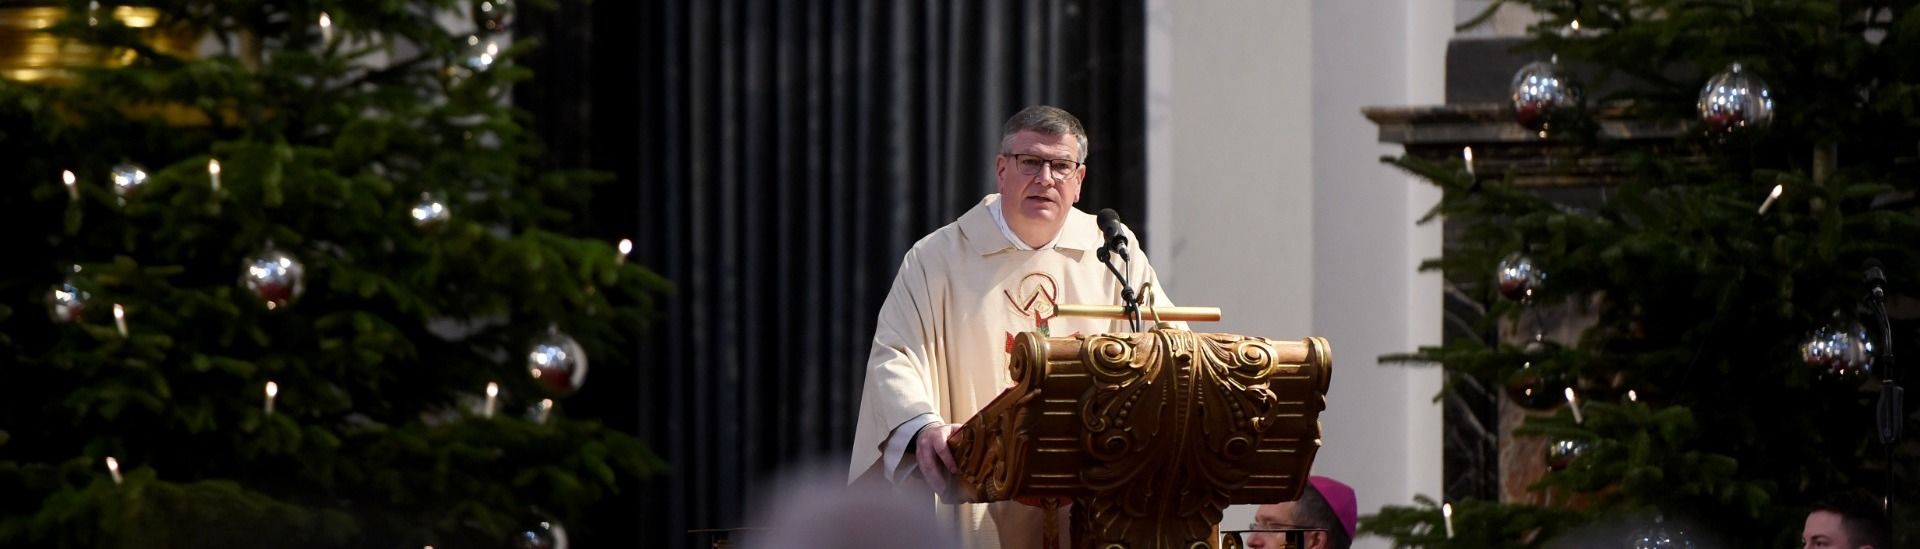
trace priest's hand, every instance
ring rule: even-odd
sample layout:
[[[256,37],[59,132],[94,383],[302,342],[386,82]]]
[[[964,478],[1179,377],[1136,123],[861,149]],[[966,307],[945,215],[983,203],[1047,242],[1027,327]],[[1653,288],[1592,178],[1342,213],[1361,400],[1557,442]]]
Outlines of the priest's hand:
[[[959,426],[950,423],[928,423],[916,433],[915,454],[919,470],[934,493],[945,494],[948,487],[950,474],[957,471],[957,465],[947,444],[948,438]]]

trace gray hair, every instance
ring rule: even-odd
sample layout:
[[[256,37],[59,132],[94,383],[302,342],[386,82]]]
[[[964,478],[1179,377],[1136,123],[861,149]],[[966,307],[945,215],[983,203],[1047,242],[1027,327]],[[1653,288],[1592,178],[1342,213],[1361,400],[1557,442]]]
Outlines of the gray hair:
[[[1325,529],[1328,535],[1328,546],[1337,549],[1347,549],[1351,546],[1352,540],[1340,518],[1322,493],[1310,483],[1302,491],[1293,509],[1292,521],[1298,526]]]
[[[1060,108],[1046,105],[1033,105],[1023,109],[1008,119],[1004,126],[1001,147],[1003,154],[1011,152],[1009,148],[1015,135],[1023,131],[1030,131],[1050,136],[1071,135],[1077,137],[1079,148],[1079,157],[1077,161],[1084,162],[1088,153],[1088,137],[1081,123],[1074,115]]]

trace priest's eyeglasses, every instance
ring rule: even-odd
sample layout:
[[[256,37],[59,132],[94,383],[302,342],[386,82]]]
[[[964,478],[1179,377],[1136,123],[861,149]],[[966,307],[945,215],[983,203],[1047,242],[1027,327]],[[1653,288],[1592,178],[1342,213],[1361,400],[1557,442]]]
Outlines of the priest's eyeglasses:
[[[1030,176],[1039,174],[1044,166],[1051,176],[1063,180],[1071,176],[1082,164],[1073,160],[1059,159],[1049,159],[1035,155],[1023,154],[1004,154],[1002,155],[1013,159],[1019,174]]]

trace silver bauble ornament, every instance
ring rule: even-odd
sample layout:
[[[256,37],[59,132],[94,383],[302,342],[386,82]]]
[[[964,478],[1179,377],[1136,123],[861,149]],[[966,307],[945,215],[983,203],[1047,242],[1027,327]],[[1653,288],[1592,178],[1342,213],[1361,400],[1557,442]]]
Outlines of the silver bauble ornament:
[[[50,289],[47,296],[47,302],[51,318],[58,323],[70,323],[82,321],[90,298],[90,294],[76,286],[73,281],[69,279],[61,282]]]
[[[1774,103],[1767,85],[1762,79],[1744,72],[1740,63],[1733,63],[1724,71],[1710,78],[1699,93],[1697,107],[1700,118],[1709,133],[1718,134],[1730,134],[1761,130],[1769,126],[1774,114]]]
[[[1523,351],[1524,357],[1520,370],[1511,374],[1503,387],[1509,402],[1529,410],[1550,410],[1565,404],[1564,389],[1572,385],[1563,373],[1549,372],[1539,364],[1556,351],[1544,342],[1529,342]]]
[[[1579,440],[1563,439],[1551,441],[1546,450],[1545,462],[1549,469],[1555,471],[1563,470],[1570,466],[1573,462],[1587,451],[1589,443]]]
[[[1550,62],[1532,62],[1515,73],[1510,86],[1510,98],[1516,121],[1523,127],[1540,132],[1543,137],[1550,128],[1551,120],[1558,114],[1575,107],[1580,103],[1581,93],[1577,85],[1559,73],[1557,64]]]
[[[436,225],[449,219],[451,214],[443,198],[431,193],[422,193],[419,200],[410,208],[410,216],[418,227],[427,227]]]
[[[1857,322],[1844,322],[1837,325],[1818,329],[1800,346],[1803,363],[1807,366],[1843,376],[1863,375],[1872,372],[1873,347],[1863,325]]]
[[[1691,538],[1685,530],[1656,521],[1654,524],[1630,534],[1627,541],[1629,546],[1633,549],[1694,549],[1695,545]]]
[[[1496,279],[1497,287],[1501,295],[1509,299],[1522,300],[1532,297],[1534,293],[1540,289],[1546,274],[1536,266],[1530,256],[1516,252],[1502,259],[1496,267]]]
[[[569,545],[565,529],[561,524],[548,520],[543,520],[534,525],[516,530],[513,535],[513,544],[516,549],[567,549]]]
[[[141,165],[130,163],[122,163],[111,167],[109,176],[114,190],[123,205],[128,198],[135,196],[146,183],[148,179],[148,172]]]
[[[551,329],[535,341],[528,354],[527,363],[530,373],[551,395],[564,397],[571,394],[583,385],[588,369],[588,357],[579,343],[569,336],[555,329]]]
[[[474,72],[484,72],[490,69],[498,59],[501,49],[499,43],[494,39],[477,35],[471,35],[466,38],[466,47],[457,59],[459,66],[466,70]]]
[[[245,288],[264,303],[268,309],[278,309],[288,305],[302,294],[304,289],[304,266],[299,260],[288,254],[274,249],[268,249],[243,261],[242,283]]]
[[[516,14],[513,0],[479,0],[473,4],[473,15],[479,28],[492,32],[502,32],[509,29]]]

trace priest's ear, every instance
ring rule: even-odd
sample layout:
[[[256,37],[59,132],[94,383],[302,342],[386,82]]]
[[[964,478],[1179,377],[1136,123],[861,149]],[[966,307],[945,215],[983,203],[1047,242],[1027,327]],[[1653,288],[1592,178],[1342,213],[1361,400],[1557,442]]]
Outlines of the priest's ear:
[[[1314,530],[1305,533],[1304,542],[1304,549],[1331,549],[1331,544],[1330,537],[1328,532],[1321,530]]]

